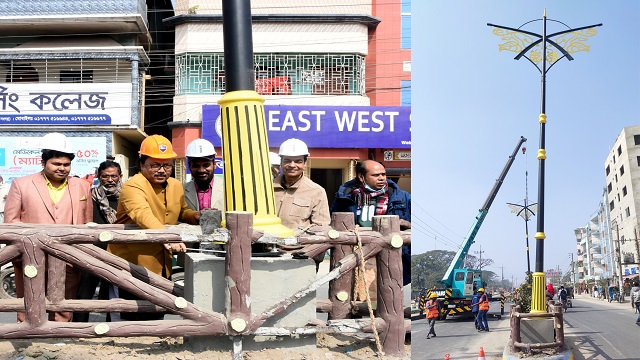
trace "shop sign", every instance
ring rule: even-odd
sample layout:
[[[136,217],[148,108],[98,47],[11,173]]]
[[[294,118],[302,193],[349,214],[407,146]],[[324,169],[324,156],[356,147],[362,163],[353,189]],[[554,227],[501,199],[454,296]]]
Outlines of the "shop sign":
[[[107,124],[116,125],[131,125],[131,100],[132,88],[131,83],[105,84],[89,83],[84,84],[68,83],[0,83],[0,125],[103,125]]]
[[[297,138],[303,141],[311,148],[386,148],[411,149],[411,108],[407,106],[316,106],[284,105],[264,105],[267,134],[270,146],[277,147],[288,138]],[[220,107],[216,105],[204,105],[202,127],[204,138],[210,140],[216,147],[221,145],[222,133],[220,113]]]
[[[11,183],[13,179],[42,171],[41,158],[41,150],[39,146],[40,137],[0,137],[0,173],[5,183]],[[75,157],[71,164],[71,169],[70,176],[75,176],[86,179],[93,183],[94,175],[100,163],[106,160],[106,139],[103,137],[68,137],[72,147],[75,151]]]

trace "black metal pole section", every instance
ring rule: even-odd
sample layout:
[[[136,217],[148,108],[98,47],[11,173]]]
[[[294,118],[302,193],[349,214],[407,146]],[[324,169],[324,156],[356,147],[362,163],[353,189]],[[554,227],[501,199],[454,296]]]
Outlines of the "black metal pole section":
[[[229,92],[239,90],[255,90],[255,73],[253,61],[253,49],[250,0],[222,0],[223,34],[226,77],[226,91]]]

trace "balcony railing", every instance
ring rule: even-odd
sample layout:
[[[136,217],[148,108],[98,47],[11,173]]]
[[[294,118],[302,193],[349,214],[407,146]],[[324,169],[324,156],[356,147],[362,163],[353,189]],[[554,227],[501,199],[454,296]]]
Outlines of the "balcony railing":
[[[364,56],[357,54],[270,54],[254,54],[255,80],[255,90],[262,95],[354,95],[365,96],[365,65]],[[223,95],[226,90],[226,83],[224,63],[224,54],[184,54],[176,56],[176,95],[195,94],[204,94]]]

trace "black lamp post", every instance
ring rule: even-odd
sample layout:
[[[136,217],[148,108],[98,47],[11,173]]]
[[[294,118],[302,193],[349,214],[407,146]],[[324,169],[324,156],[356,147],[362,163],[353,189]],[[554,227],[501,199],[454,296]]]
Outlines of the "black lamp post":
[[[576,28],[572,28],[557,20],[547,19],[546,8],[542,19],[533,20],[526,23],[517,28],[512,28],[488,23],[487,25],[496,28],[492,31],[498,36],[507,42],[499,46],[500,51],[505,50],[517,52],[515,60],[519,60],[523,57],[530,61],[539,71],[541,75],[541,109],[539,117],[540,131],[539,149],[536,157],[539,161],[538,174],[538,210],[536,240],[536,253],[535,270],[533,278],[531,312],[546,312],[545,293],[545,285],[546,281],[543,262],[545,233],[544,232],[544,189],[546,152],[545,143],[545,127],[547,120],[545,104],[546,96],[546,75],[552,66],[565,57],[570,61],[574,60],[570,53],[589,50],[589,46],[582,43],[597,33],[594,28],[603,25],[599,24]],[[520,29],[533,21],[542,21],[543,27],[542,35]],[[547,35],[547,21],[555,22],[564,25],[568,29]],[[558,51],[563,55],[560,57]],[[526,44],[523,48],[521,44]],[[551,47],[547,47],[548,43]]]

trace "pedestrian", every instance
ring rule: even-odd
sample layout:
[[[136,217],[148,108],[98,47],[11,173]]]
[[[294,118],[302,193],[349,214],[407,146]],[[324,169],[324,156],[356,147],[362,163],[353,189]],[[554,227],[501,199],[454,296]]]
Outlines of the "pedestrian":
[[[640,284],[637,280],[631,289],[631,300],[632,304],[635,304],[635,308],[637,313],[638,313],[638,316],[636,320],[636,325],[640,326]]]
[[[430,293],[429,300],[426,304],[427,312],[426,317],[428,320],[429,327],[429,331],[426,338],[430,339],[431,335],[436,338],[435,328],[434,330],[436,320],[438,316],[438,311],[436,297],[437,299],[437,293]]]
[[[100,224],[113,224],[116,220],[117,209],[122,185],[122,173],[120,164],[111,160],[106,160],[99,165],[97,172],[98,186],[94,187],[91,191],[93,207],[93,222]],[[81,277],[77,293],[77,299],[93,299],[96,287],[100,285],[97,299],[104,300],[118,297],[117,287],[86,271],[81,271]],[[89,318],[89,312],[75,312],[73,316],[73,322],[88,322]],[[106,318],[107,321],[112,321],[112,317],[115,317],[114,321],[119,320],[119,313],[107,313]],[[107,247],[107,244],[93,244],[105,251]]]
[[[186,156],[192,180],[184,184],[184,191],[186,203],[190,209],[198,211],[205,209],[224,210],[224,187],[222,179],[214,179],[214,171],[216,167],[215,159],[216,151],[212,143],[204,139],[196,139],[189,143],[186,150]]]
[[[5,222],[12,223],[19,222],[37,224],[68,224],[75,225],[84,224],[93,220],[93,208],[90,202],[91,195],[89,183],[81,179],[70,177],[71,163],[75,157],[75,151],[71,146],[69,139],[62,133],[50,133],[41,138],[40,145],[42,152],[41,158],[43,170],[38,173],[14,179],[10,188],[4,210]],[[66,299],[75,299],[80,277],[79,269],[68,263],[65,268],[66,273],[64,294]],[[18,298],[24,297],[23,269],[22,259],[13,261],[14,266],[16,293]],[[72,321],[72,312],[50,312],[48,320],[67,322]],[[18,322],[22,322],[26,319],[24,312],[17,312]]]
[[[485,293],[484,288],[480,288],[477,293],[481,294],[477,303],[472,303],[471,306],[478,305],[479,307],[477,318],[478,327],[479,327],[478,331],[481,332],[485,331],[488,332],[490,331],[488,326],[487,315],[489,308],[489,301],[488,297]]]
[[[178,221],[191,224],[197,224],[200,218],[200,213],[189,208],[184,199],[183,187],[179,181],[170,177],[173,169],[173,160],[177,155],[173,150],[171,142],[163,136],[157,135],[150,135],[141,144],[137,164],[140,172],[129,179],[122,187],[118,206],[116,223],[123,224],[135,224],[144,229],[165,229],[165,225],[176,225]],[[172,268],[172,251],[181,252],[187,251],[184,243],[167,243],[163,244],[149,243],[138,243],[136,244],[109,244],[108,251],[136,265],[144,266],[149,271],[170,280]],[[124,320],[157,320],[163,318],[164,313],[128,313],[122,312],[120,317]],[[129,300],[139,300],[139,298],[120,287],[119,294],[121,298]]]
[[[475,326],[476,330],[480,329],[478,322],[478,315],[480,298],[480,294],[477,292],[473,295],[471,307],[472,307],[472,312],[474,319]]]
[[[308,158],[310,154],[307,145],[299,139],[292,138],[283,142],[279,148],[280,164],[282,173],[274,179],[274,190],[277,214],[283,225],[291,229],[302,228],[312,225],[328,226],[331,220],[326,192],[323,188],[304,175]]]
[[[365,227],[370,227],[373,215],[399,215],[401,229],[411,228],[411,198],[409,193],[400,189],[396,183],[387,178],[384,165],[374,160],[365,160],[356,164],[356,177],[340,186],[331,207],[331,212],[350,212],[354,213],[356,224]],[[403,286],[411,282],[411,253],[410,246],[402,246]]]

